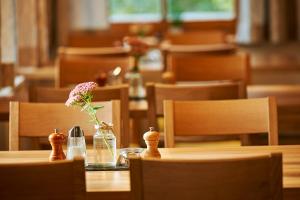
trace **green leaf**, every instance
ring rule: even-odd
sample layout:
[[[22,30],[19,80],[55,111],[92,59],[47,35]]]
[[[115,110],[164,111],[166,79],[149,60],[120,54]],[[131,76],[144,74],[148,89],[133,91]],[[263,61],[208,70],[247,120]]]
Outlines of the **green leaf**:
[[[99,109],[105,107],[103,106],[95,106],[92,108],[96,111]]]

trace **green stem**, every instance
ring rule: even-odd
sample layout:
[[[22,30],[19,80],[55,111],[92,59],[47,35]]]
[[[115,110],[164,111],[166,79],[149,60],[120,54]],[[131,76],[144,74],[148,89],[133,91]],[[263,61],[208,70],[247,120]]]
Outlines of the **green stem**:
[[[86,111],[97,126],[99,127],[101,124],[98,119],[96,115],[96,113],[93,106],[92,105],[90,101],[88,101],[84,100],[86,108],[83,110],[87,110]],[[105,145],[106,145],[110,152],[113,157],[114,155],[114,153],[113,153],[111,145],[109,144],[105,136],[106,135],[105,133],[103,137],[104,141]]]

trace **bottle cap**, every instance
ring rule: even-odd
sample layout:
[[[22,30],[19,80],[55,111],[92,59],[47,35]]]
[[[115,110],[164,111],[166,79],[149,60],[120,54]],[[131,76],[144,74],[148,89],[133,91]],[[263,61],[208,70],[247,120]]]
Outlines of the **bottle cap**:
[[[71,129],[70,129],[69,133],[69,137],[83,137],[84,135],[83,129],[82,131],[80,127],[80,126],[75,126]]]

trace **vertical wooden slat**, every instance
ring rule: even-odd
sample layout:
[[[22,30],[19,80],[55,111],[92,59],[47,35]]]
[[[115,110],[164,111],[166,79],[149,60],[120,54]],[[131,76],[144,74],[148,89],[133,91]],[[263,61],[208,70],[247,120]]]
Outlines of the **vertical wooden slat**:
[[[283,198],[283,176],[283,172],[282,153],[272,153],[271,156],[271,169],[270,174],[271,182],[270,180],[271,186],[271,194],[273,194],[274,200],[282,200]],[[280,188],[282,189],[277,189]]]
[[[11,62],[15,63],[16,61],[16,26],[15,22],[16,18],[15,5],[15,1],[13,0],[1,0],[1,43],[1,61],[4,62]]]
[[[164,120],[165,128],[164,132],[165,146],[166,148],[170,148],[174,147],[174,114],[173,116],[174,108],[174,102],[171,100],[168,100],[164,101]]]
[[[20,0],[16,0],[16,12],[17,16],[16,23],[17,27],[18,49],[18,65],[23,66],[39,66],[38,41],[38,35],[37,12],[37,0],[26,0],[28,1]]]
[[[297,36],[299,42],[300,40],[300,0],[296,0],[296,6],[297,20],[297,29],[298,27]]]
[[[2,12],[2,0],[0,0],[0,61],[2,61],[2,40],[1,42],[2,38],[2,18],[3,20],[2,14],[3,10]]]
[[[121,135],[122,139],[121,147],[129,147],[130,141],[130,136],[129,129],[130,131],[129,120],[129,100],[128,96],[129,92],[128,91],[128,87],[125,87],[121,89],[120,99],[121,103],[121,129],[122,127],[121,133],[124,135]]]
[[[68,41],[68,37],[70,26],[70,10],[69,8],[70,0],[57,0],[57,18],[56,16],[57,22],[56,20],[57,27],[58,45],[61,46],[67,46]]]
[[[287,1],[285,0],[271,0],[270,2],[269,0],[270,8],[270,38],[273,43],[281,43],[286,41],[287,39],[287,21],[286,5]]]
[[[14,87],[14,64],[12,63],[1,63],[0,66],[0,87],[2,87],[9,86]]]
[[[268,98],[269,104],[269,119],[270,117],[269,124],[269,145],[278,145],[278,127],[277,110],[277,106],[275,97],[270,97]]]
[[[50,25],[49,22],[49,17],[50,13],[48,12],[49,10],[49,0],[38,0],[37,3],[37,16],[38,36],[38,48],[39,54],[40,64],[43,65],[47,64],[49,61],[49,29]]]
[[[264,2],[263,0],[239,0],[238,6],[239,6],[238,20],[238,24],[237,31],[238,29],[237,39],[239,43],[249,44],[253,44],[262,42],[264,39],[265,14],[265,9]]]
[[[120,131],[121,125],[121,119],[120,112],[121,114],[120,101],[118,100],[113,100],[112,103],[112,109],[113,113],[112,114],[112,118],[114,129],[116,135],[117,143],[117,148],[120,148],[122,143],[121,144],[121,140],[123,140],[121,133],[121,129]]]
[[[14,151],[19,150],[19,113],[19,103],[17,102],[11,102],[10,105],[10,113],[9,122],[10,120],[9,127],[9,149],[10,151]]]
[[[86,198],[81,194],[85,194],[86,192],[85,174],[84,165],[84,160],[81,158],[75,158],[73,162],[74,162],[73,167],[73,173],[77,176],[74,176],[74,199],[77,200],[85,200]]]
[[[130,182],[131,186],[130,199],[133,200],[142,200],[143,198],[143,175],[142,160],[139,158],[133,158],[131,159],[130,160]]]

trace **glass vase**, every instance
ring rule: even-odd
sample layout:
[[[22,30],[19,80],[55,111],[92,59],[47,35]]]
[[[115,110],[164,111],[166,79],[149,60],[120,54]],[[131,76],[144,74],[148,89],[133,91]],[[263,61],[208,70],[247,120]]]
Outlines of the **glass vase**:
[[[114,167],[116,164],[116,138],[114,134],[111,130],[108,130],[96,129],[96,133],[93,137],[93,145],[95,158],[94,159],[95,164],[100,166],[103,167]]]
[[[131,71],[127,73],[126,74],[125,78],[126,78],[129,85],[129,97],[134,100],[137,100],[145,98],[145,90],[142,77],[139,71]]]

